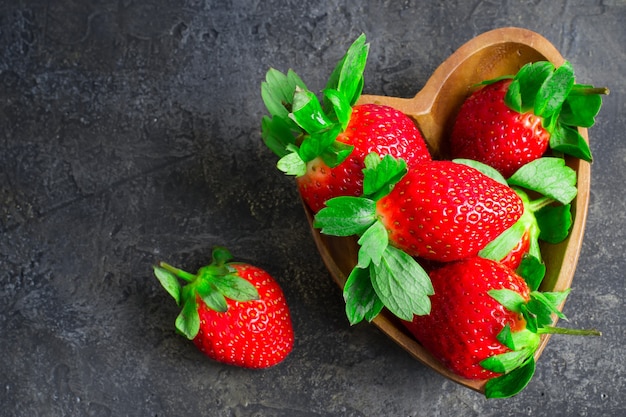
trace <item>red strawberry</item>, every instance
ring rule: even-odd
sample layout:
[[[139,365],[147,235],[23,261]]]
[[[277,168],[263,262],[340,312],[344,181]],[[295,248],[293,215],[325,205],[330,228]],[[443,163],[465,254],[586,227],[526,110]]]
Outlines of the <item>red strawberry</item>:
[[[504,101],[504,97],[512,80],[503,80],[484,87],[473,94],[464,102],[456,119],[451,136],[451,154],[453,158],[465,158],[480,161],[495,168],[504,176],[508,178],[522,165],[542,156],[548,148],[550,137],[549,131],[542,127],[540,118],[529,112],[525,113],[519,113],[509,108]]]
[[[530,291],[524,280],[509,269],[493,261],[478,257],[447,264],[429,274],[436,294],[431,297],[432,306],[430,315],[415,317],[412,322],[405,322],[408,329],[423,346],[452,371],[465,378],[472,379],[488,379],[499,375],[482,367],[479,363],[491,356],[511,351],[497,339],[497,335],[507,324],[514,333],[524,329],[527,324],[521,314],[509,311],[488,294],[489,290],[506,288],[515,291],[527,302],[530,298]]]
[[[294,335],[288,306],[280,286],[266,271],[248,264],[229,262],[232,256],[225,248],[216,248],[213,252],[213,263],[200,269],[196,275],[190,274],[162,262],[154,268],[155,274],[163,286],[183,308],[176,321],[176,329],[195,343],[197,347],[212,359],[228,364],[249,368],[266,368],[281,362],[293,349]],[[181,287],[178,279],[186,280],[187,284]]]
[[[495,181],[471,167],[449,161],[432,161],[421,164],[408,172],[389,194],[379,200],[376,205],[376,215],[388,231],[390,242],[410,255],[437,261],[452,261],[476,255],[482,248],[515,223],[523,213],[523,205],[521,200],[511,188]]]
[[[329,198],[345,195],[359,196],[362,191],[362,170],[364,166],[363,160],[368,153],[374,151],[382,155],[387,154],[403,158],[409,166],[431,158],[423,137],[414,123],[408,116],[390,107],[372,104],[355,105],[363,87],[363,72],[369,48],[363,35],[356,40],[336,67],[324,91],[323,103],[310,91],[293,71],[283,74],[274,69],[269,70],[262,86],[262,98],[272,118],[265,116],[262,122],[263,138],[266,145],[281,158],[277,165],[280,170],[296,177],[301,196],[312,211],[318,212]]]
[[[455,121],[450,139],[451,157],[477,160],[493,167],[507,178],[523,165],[542,156],[549,148],[591,161],[591,153],[587,144],[575,127],[591,127],[594,123],[594,118],[601,106],[600,94],[608,93],[607,89],[598,89],[576,83],[571,65],[567,62],[557,69],[550,63],[542,61],[524,66],[515,76],[485,82],[486,86],[470,95],[462,105]]]
[[[404,159],[408,166],[413,166],[423,161],[427,161],[431,158],[422,136],[413,121],[407,116],[399,111],[387,106],[371,104],[353,106],[351,117],[346,129],[337,136],[337,141],[353,147],[352,152],[343,162],[331,169],[320,156],[307,163],[307,170],[304,175],[297,177],[298,188],[303,199],[314,212],[318,212],[323,207],[325,202],[331,198],[343,195],[361,196],[363,188],[363,178],[364,158],[371,152],[375,152],[381,155],[389,154],[395,157]]]
[[[357,264],[344,288],[348,316],[351,322],[358,322],[364,318],[371,319],[385,306],[398,317],[410,320],[413,314],[427,314],[429,309],[428,295],[433,292],[427,275],[413,257],[443,262],[476,256],[481,249],[516,222],[523,213],[523,202],[511,188],[466,165],[450,161],[432,161],[420,163],[408,171],[404,162],[387,155],[381,159],[377,154],[370,154],[365,161],[363,197],[338,197],[327,201],[327,206],[316,214],[314,224],[322,233],[338,236],[358,235],[360,247]]]
[[[534,353],[539,345],[539,335],[543,333],[554,333],[584,335],[599,335],[598,331],[565,329],[552,327],[552,314],[565,317],[556,307],[567,297],[568,292],[541,293],[530,290],[524,279],[508,268],[494,261],[477,257],[446,264],[429,274],[436,294],[431,297],[432,307],[429,315],[415,316],[412,321],[403,322],[407,328],[427,350],[453,372],[467,379],[489,379],[485,387],[485,396],[490,397],[508,397],[516,394],[525,387],[532,377],[535,368]]]

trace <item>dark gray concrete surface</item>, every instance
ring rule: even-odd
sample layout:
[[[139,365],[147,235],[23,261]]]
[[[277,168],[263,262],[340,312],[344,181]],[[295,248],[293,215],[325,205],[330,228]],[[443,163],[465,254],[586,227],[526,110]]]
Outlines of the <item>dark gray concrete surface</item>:
[[[64,416],[287,416],[626,416],[624,286],[626,226],[625,49],[626,2],[622,0],[494,1],[344,1],[2,0],[0,12],[0,417]],[[268,67],[296,69],[312,88],[321,88],[332,67],[351,42],[363,31],[371,43],[365,93],[410,97],[418,91],[439,64],[461,44],[485,30],[505,26],[525,27],[546,36],[576,68],[578,81],[608,86],[612,90],[590,134],[593,154],[591,203],[585,239],[571,295],[564,309],[573,327],[601,329],[602,338],[553,337],[539,362],[537,373],[526,390],[510,400],[489,400],[436,374],[410,357],[371,325],[348,326],[341,296],[326,271],[310,237],[293,182],[274,169],[275,158],[260,141],[260,121],[265,112],[259,89]],[[290,305],[297,339],[292,354],[279,366],[263,371],[249,371],[213,363],[173,331],[177,308],[152,275],[151,265],[161,259],[194,270],[208,260],[212,246],[226,244],[238,258],[264,267],[280,281]]]

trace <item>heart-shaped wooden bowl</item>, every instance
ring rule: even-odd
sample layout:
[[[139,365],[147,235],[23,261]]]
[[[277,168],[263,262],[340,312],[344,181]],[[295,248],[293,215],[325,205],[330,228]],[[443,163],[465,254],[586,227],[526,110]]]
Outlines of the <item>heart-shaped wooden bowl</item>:
[[[514,74],[526,63],[547,60],[559,67],[565,60],[559,52],[547,39],[531,31],[518,28],[501,28],[484,33],[472,39],[462,46],[437,68],[422,90],[412,98],[403,98],[369,95],[364,95],[360,98],[359,103],[377,103],[393,107],[413,118],[422,132],[435,158],[447,157],[446,141],[455,117],[462,103],[472,90],[473,86],[484,80],[508,74]],[[569,288],[574,275],[581,247],[588,206],[590,179],[590,167],[588,163],[570,157],[566,163],[577,172],[578,194],[572,204],[573,224],[569,238],[560,244],[546,244],[541,247],[547,270],[541,289],[545,291],[560,291]],[[483,392],[486,381],[464,379],[451,372],[429,354],[404,328],[397,318],[384,309],[373,321],[380,330],[418,360],[450,379],[476,391]],[[324,235],[311,226],[314,239],[323,260],[332,277],[342,289],[357,260],[358,246],[355,239],[335,237]],[[534,357],[538,359],[551,335],[542,335],[541,343]],[[588,141],[587,129],[579,129],[582,136]],[[312,213],[305,208],[310,224],[313,219]]]

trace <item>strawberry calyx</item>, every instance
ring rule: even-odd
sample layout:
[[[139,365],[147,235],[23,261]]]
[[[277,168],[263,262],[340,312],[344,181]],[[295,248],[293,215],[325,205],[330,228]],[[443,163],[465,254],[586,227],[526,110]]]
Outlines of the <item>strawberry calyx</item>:
[[[337,166],[349,156],[353,147],[337,140],[338,135],[345,130],[349,122],[353,106],[361,94],[364,82],[363,75],[370,46],[365,41],[365,35],[363,34],[356,39],[336,66],[331,75],[323,92],[323,99],[321,103],[316,94],[309,90],[297,74],[291,70],[284,74],[275,69],[270,69],[261,87],[262,98],[270,115],[262,118],[262,137],[266,145],[280,158],[276,166],[288,175],[303,176],[306,172],[306,164],[319,156],[330,168]]]
[[[182,309],[176,320],[176,330],[192,341],[198,333],[200,328],[200,322],[198,310],[200,302],[204,303],[207,307],[218,312],[225,312],[229,309],[226,299],[242,302],[260,299],[257,288],[247,280],[239,276],[231,261],[233,256],[225,247],[217,247],[213,249],[211,264],[201,267],[196,274],[192,274],[163,262],[153,266],[154,273],[160,283]],[[181,284],[181,280],[186,284]]]
[[[505,398],[513,396],[523,390],[532,378],[535,368],[534,354],[539,346],[540,334],[562,334],[582,336],[598,336],[602,333],[594,329],[570,329],[552,326],[554,316],[566,320],[566,316],[559,310],[559,306],[563,303],[570,290],[555,292],[540,292],[536,290],[531,291],[529,300],[525,300],[519,293],[509,289],[489,290],[489,295],[509,310],[521,314],[526,322],[526,328],[514,333],[507,324],[497,335],[497,339],[511,351],[490,357],[480,362],[485,369],[504,375],[489,380],[485,387],[485,397],[490,398]]]
[[[494,169],[480,162],[460,159],[455,162],[468,164],[499,182],[507,184],[518,194],[524,204],[524,212],[517,222],[482,249],[479,253],[481,257],[501,262],[527,233],[529,241],[529,248],[516,272],[525,278],[530,288],[536,290],[539,286],[546,272],[539,245],[539,241],[555,244],[567,239],[572,225],[571,203],[577,194],[575,171],[566,165],[562,158],[554,157],[543,157],[522,166],[507,181]],[[528,192],[540,195],[536,199],[530,200]]]
[[[316,214],[313,225],[323,233],[335,236],[359,236],[358,244],[360,245],[357,263],[348,277],[343,290],[347,316],[351,324],[355,324],[365,319],[371,322],[385,306],[394,315],[404,320],[410,321],[414,315],[427,315],[431,306],[429,298],[434,292],[429,276],[419,263],[412,257],[403,251],[390,245],[387,231],[376,215],[376,201],[389,193],[393,187],[407,172],[406,161],[386,155],[381,159],[377,153],[370,153],[364,160],[364,193],[362,197],[342,196],[328,200],[325,207]]]
[[[550,134],[549,146],[554,151],[570,155],[591,162],[592,158],[591,151],[587,143],[578,131],[577,127],[591,127],[595,122],[595,118],[599,111],[602,104],[602,95],[609,94],[609,89],[602,87],[596,87],[576,83],[572,65],[567,61],[557,68],[551,63],[544,60],[524,65],[514,76],[506,76],[486,81],[480,84],[490,84],[506,79],[512,79],[504,99],[507,106],[513,110],[522,113],[531,112],[542,119],[542,125]]]

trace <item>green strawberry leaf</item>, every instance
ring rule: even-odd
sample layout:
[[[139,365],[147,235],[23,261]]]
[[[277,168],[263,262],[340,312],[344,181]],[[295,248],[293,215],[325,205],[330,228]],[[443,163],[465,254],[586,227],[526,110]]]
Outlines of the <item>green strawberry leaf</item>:
[[[507,323],[496,337],[502,344],[512,350],[519,350],[524,348],[528,348],[534,351],[538,347],[540,340],[538,334],[525,329],[519,330],[521,331],[512,332],[510,327]]]
[[[575,82],[574,72],[570,63],[567,61],[559,67],[546,78],[539,90],[535,99],[534,108],[534,113],[538,116],[543,117],[547,117],[559,111],[566,99]]]
[[[311,134],[328,129],[333,123],[324,112],[320,103],[315,94],[308,90],[296,88],[293,100],[293,107],[289,117],[293,120],[306,132]]]
[[[535,291],[531,292],[531,298],[529,302],[521,307],[521,312],[526,321],[526,328],[533,332],[537,332],[542,328],[551,324],[553,320],[552,315],[554,314],[561,318],[565,319],[565,316],[558,309],[559,304],[564,301],[570,290],[561,292],[543,292]]]
[[[366,38],[365,34],[361,34],[348,49],[344,57],[340,60],[331,74],[327,83],[326,89],[335,89],[341,92],[351,106],[355,104],[360,95],[363,87],[363,74],[366,64],[369,48],[369,44],[366,43]]]
[[[363,82],[363,75],[369,50],[369,44],[365,43],[366,39],[364,34],[359,36],[348,50],[340,72],[337,89],[342,92],[351,104],[355,104],[361,92]]]
[[[286,119],[291,111],[291,107],[293,103],[294,95],[296,88],[307,90],[306,85],[294,71],[290,70],[286,75],[275,69],[271,68],[266,75],[266,81],[261,84],[261,95],[265,105],[270,115],[281,118]]]
[[[431,305],[429,297],[434,291],[428,275],[415,259],[404,252],[392,246],[387,246],[379,265],[371,264],[370,269],[371,282],[378,296],[384,305],[395,315],[401,319],[411,321],[414,315],[424,315],[429,314]]]
[[[585,127],[587,128],[592,127],[595,123],[595,118],[599,111],[602,105],[602,98],[600,94],[608,94],[608,90],[604,89],[600,91],[592,86],[588,85],[575,84],[564,103],[560,113],[560,122],[565,125]]]
[[[524,278],[531,291],[537,291],[545,276],[546,270],[545,264],[537,257],[530,254],[525,254],[522,259],[516,271],[518,275]]]
[[[233,273],[232,273],[213,280],[212,282],[216,289],[226,298],[241,302],[256,300],[260,298],[257,288],[249,281]]]
[[[513,312],[522,312],[522,307],[526,304],[526,300],[518,293],[512,290],[508,289],[493,289],[488,291],[489,295],[501,304],[507,309]]]
[[[190,340],[194,339],[198,332],[200,327],[200,322],[197,304],[196,301],[196,294],[194,288],[189,285],[184,287],[182,291],[183,307],[176,319],[175,326],[178,331]]]
[[[526,321],[526,329],[532,332],[537,332],[539,327],[541,327],[536,315],[528,311],[528,309],[527,305],[522,305],[521,308],[521,313]]]
[[[226,248],[221,246],[215,246],[212,251],[212,262],[211,267],[215,266],[219,267],[223,267],[227,263],[233,259],[231,252]],[[219,271],[220,274],[225,271]]]
[[[578,131],[578,129],[563,125],[559,125],[554,130],[550,138],[550,149],[570,155],[588,162],[592,162],[592,158],[591,151],[588,144]]]
[[[538,347],[540,342],[540,338],[538,334],[525,329],[518,331],[511,334],[513,350],[519,350],[525,348],[529,348],[533,353]]]
[[[388,233],[383,224],[379,221],[375,221],[362,235],[358,241],[360,248],[358,254],[358,260],[357,265],[361,268],[367,268],[370,263],[377,265],[379,264],[386,249],[388,244]]]
[[[288,175],[299,177],[305,175],[307,170],[307,166],[305,161],[301,158],[297,150],[290,147],[287,148],[292,150],[278,160],[276,167],[281,171]]]
[[[351,117],[352,112],[352,108],[351,104],[341,92],[335,89],[325,89],[323,92],[324,96],[324,100],[332,104],[333,109],[337,119],[341,126],[342,130],[346,129]]]
[[[559,305],[565,300],[569,293],[570,289],[560,292],[541,292],[537,291],[531,292],[531,299],[528,303],[528,307],[529,311],[538,317],[538,322],[544,322],[548,324],[552,322],[551,313],[562,319],[566,319],[566,316],[562,312],[558,310]]]
[[[380,313],[384,306],[373,287],[370,278],[369,268],[363,269],[357,267],[353,269],[346,282],[343,290],[343,294],[346,305],[345,307],[347,316],[349,321],[352,325],[359,323],[364,319],[371,321]]]
[[[315,216],[314,221],[314,227],[321,229],[321,233],[336,236],[343,236],[362,235],[376,220],[376,203],[372,200],[360,197],[346,196],[341,196],[330,199],[326,202],[326,207],[322,208]]]
[[[216,277],[220,277],[229,273],[233,272],[233,269],[223,261],[218,260],[221,254],[217,254],[218,259],[213,258],[213,262],[209,265],[203,267],[198,270],[196,277],[197,277],[196,282],[201,281],[212,282]]]
[[[569,234],[572,224],[571,205],[569,204],[559,206],[548,206],[544,207],[535,213],[536,220],[540,230],[539,238],[544,241],[555,244],[561,242],[566,239]]]
[[[284,118],[276,116],[272,118],[265,116],[262,119],[262,138],[266,146],[279,157],[282,157],[291,152],[286,149],[291,145],[295,145],[296,137],[294,133],[292,125],[295,124],[288,118]]]
[[[321,153],[320,156],[325,163],[330,167],[335,167],[342,163],[346,158],[350,155],[354,148],[354,146],[346,144],[337,140],[335,140],[332,144]],[[334,130],[329,134],[332,136],[335,130],[339,134],[340,126],[335,124],[333,127]]]
[[[519,79],[513,79],[510,84],[505,95],[504,101],[507,106],[516,112],[523,113],[527,111],[524,107],[524,104],[522,98],[522,90]]]
[[[526,224],[520,219],[514,224],[507,229],[478,252],[478,256],[498,262],[505,258],[510,251],[515,247],[522,238],[526,230]],[[533,213],[529,213],[531,217]],[[525,212],[523,216],[527,213]]]
[[[523,66],[518,72],[511,83],[504,100],[507,105],[512,109],[520,113],[524,113],[533,109],[535,105],[535,101],[538,93],[542,85],[548,76],[554,71],[554,67],[550,62],[544,61],[529,63]]]
[[[364,179],[363,184],[363,194],[372,200],[376,201],[388,194],[402,177],[407,173],[407,166],[405,161],[400,158],[397,159],[390,155],[386,155],[381,159],[379,155],[373,152],[365,157],[364,161],[365,167],[363,170]]]
[[[522,309],[522,313],[525,318],[527,322],[527,328],[534,332],[538,332],[538,329],[546,326],[552,324],[553,321],[551,313],[551,309],[546,306],[540,302],[536,300],[532,300]],[[531,321],[533,325],[528,325]]]
[[[478,161],[467,159],[458,158],[453,160],[453,162],[466,165],[471,167],[479,171],[483,174],[489,177],[502,184],[506,185],[507,183],[505,179],[497,170],[486,164],[482,163]]]
[[[512,350],[516,349],[515,348],[513,337],[513,333],[512,332],[509,324],[507,323],[504,327],[496,336],[496,337],[500,343]]]
[[[201,279],[194,283],[196,293],[203,301],[209,309],[219,312],[226,312],[228,309],[227,301],[223,294],[217,289],[213,281]]]
[[[155,275],[164,289],[173,297],[177,304],[177,305],[181,305],[181,293],[182,287],[177,277],[171,272],[161,267],[157,266],[153,266],[153,270]]]
[[[543,157],[526,164],[519,169],[508,179],[508,183],[513,186],[518,186],[538,192],[543,195],[551,198],[563,204],[567,204],[571,202],[577,194],[576,181],[576,172],[572,169],[565,165],[564,159],[553,157]]]
[[[488,381],[485,386],[485,396],[488,398],[509,398],[519,393],[527,386],[535,372],[535,362],[533,357],[531,356],[527,362],[511,372]]]
[[[542,127],[548,131],[552,138],[552,134],[553,136],[555,131],[556,130],[560,129],[559,117],[559,113],[557,112],[556,112],[552,114],[544,117],[543,116],[542,123]],[[550,141],[549,144],[551,143]]]
[[[315,132],[305,136],[299,148],[299,155],[304,162],[308,162],[311,161],[317,157],[323,155],[324,162],[332,164],[328,166],[334,167],[342,162],[345,157],[331,160],[332,159],[326,159],[330,156],[324,154],[332,154],[333,152],[331,148],[336,141],[337,136],[340,132],[341,128],[338,124],[334,124]]]
[[[519,350],[511,351],[492,356],[480,362],[480,365],[484,368],[493,372],[500,373],[508,373],[518,368],[525,363],[532,354],[533,350],[529,348],[523,348]]]

